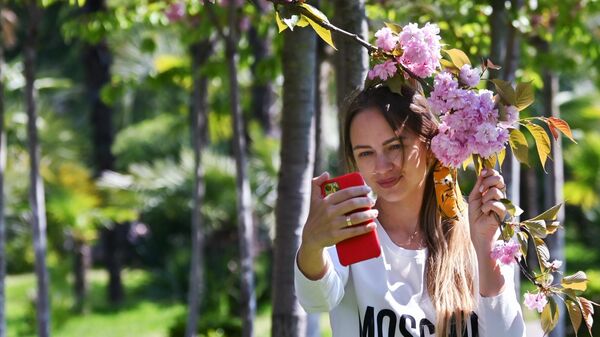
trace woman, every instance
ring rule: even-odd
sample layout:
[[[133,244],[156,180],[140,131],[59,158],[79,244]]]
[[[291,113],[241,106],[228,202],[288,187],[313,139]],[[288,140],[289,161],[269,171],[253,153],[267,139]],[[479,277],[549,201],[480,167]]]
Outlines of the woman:
[[[498,236],[498,218],[504,218],[506,210],[502,203],[504,182],[496,170],[483,170],[468,198],[468,215],[456,222],[441,216],[437,206],[432,170],[437,162],[429,147],[438,125],[423,104],[418,104],[424,99],[405,86],[401,95],[393,93],[385,86],[380,85],[364,90],[353,99],[347,112],[343,133],[346,158],[350,167],[361,173],[367,185],[340,190],[324,198],[320,198],[319,185],[330,177],[325,173],[313,179],[310,212],[302,233],[302,242],[297,254],[295,278],[297,297],[308,312],[329,311],[333,337],[450,336],[524,336],[524,326],[520,306],[515,295],[511,267],[502,268],[489,254]],[[333,245],[343,240],[374,230],[378,233],[382,253],[380,257],[345,267],[340,265]],[[347,221],[357,224],[369,219],[377,219],[368,225],[348,226]],[[353,210],[372,206],[371,210],[345,215]],[[376,201],[364,196],[372,189],[377,196]]]

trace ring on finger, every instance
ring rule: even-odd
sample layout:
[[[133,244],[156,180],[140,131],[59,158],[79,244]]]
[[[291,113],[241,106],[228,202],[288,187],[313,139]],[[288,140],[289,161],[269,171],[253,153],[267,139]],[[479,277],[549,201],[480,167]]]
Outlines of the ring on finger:
[[[349,217],[348,215],[346,218],[346,225],[349,227],[353,225],[351,219],[350,215]]]

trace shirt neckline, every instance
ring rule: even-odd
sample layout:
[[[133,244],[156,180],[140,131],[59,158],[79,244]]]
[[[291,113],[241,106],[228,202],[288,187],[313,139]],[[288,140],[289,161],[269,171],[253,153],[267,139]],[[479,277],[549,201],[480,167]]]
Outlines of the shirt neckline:
[[[416,250],[404,248],[394,243],[389,236],[385,229],[377,219],[375,219],[377,225],[377,229],[382,246],[383,244],[387,249],[387,250],[394,254],[409,257],[425,257],[427,252],[427,248],[416,249]]]

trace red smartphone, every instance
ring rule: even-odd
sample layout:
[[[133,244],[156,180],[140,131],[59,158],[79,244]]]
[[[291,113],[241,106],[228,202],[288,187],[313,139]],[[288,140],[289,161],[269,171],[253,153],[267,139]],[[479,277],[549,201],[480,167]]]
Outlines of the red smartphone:
[[[367,233],[341,241],[336,246],[337,251],[340,263],[345,266],[380,256],[381,250],[377,232],[374,230]],[[360,173],[354,172],[345,175],[330,179],[321,184],[321,196],[324,197],[339,190],[353,186],[358,186],[366,184]],[[355,210],[345,215],[357,212],[368,210],[371,208],[369,207]],[[354,226],[366,225],[374,221],[370,220]]]

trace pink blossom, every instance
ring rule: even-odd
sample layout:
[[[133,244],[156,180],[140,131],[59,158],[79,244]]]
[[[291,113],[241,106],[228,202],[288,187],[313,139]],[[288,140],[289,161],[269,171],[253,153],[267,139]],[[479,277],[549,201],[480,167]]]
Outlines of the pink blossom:
[[[460,71],[459,78],[461,82],[462,83],[469,87],[474,87],[478,84],[480,80],[481,70],[478,68],[472,68],[470,64],[465,64],[461,67]]]
[[[381,64],[375,65],[372,70],[369,71],[368,74],[369,79],[373,79],[378,76],[380,79],[385,81],[390,77],[394,76],[397,70],[397,66],[395,62],[391,60],[387,60],[387,61]]]
[[[176,3],[171,3],[167,9],[166,8],[165,14],[170,22],[177,22],[179,21],[185,16],[186,12],[185,4],[182,2],[174,2]]]
[[[520,243],[513,241],[506,242],[502,240],[498,240],[495,244],[490,254],[491,258],[499,261],[503,264],[507,265],[515,262],[515,258],[520,259],[521,255],[520,248]]]
[[[403,51],[402,55],[399,59],[400,63],[417,76],[424,78],[431,76],[436,69],[440,68],[441,50],[439,31],[438,25],[427,23],[423,28],[419,28],[417,24],[413,23],[409,23],[408,25],[404,26],[399,35],[400,45]]]
[[[519,117],[519,113],[518,109],[514,106],[510,105],[512,106],[507,106],[505,110],[506,114],[503,120],[499,121],[501,126],[506,128],[515,127],[517,121],[518,121]]]
[[[474,151],[473,152],[480,155],[484,158],[488,158],[494,154],[500,152],[504,146],[504,144],[508,139],[508,133],[506,129],[500,128],[493,124],[489,123],[483,123],[477,126],[475,134],[475,143],[473,147]]]
[[[434,86],[429,98],[428,97],[428,101],[434,113],[441,114],[448,112],[450,110],[446,103],[447,97],[450,91],[458,89],[458,82],[454,78],[451,73],[447,72],[441,72],[436,75],[434,79]]]
[[[444,165],[456,167],[461,165],[461,164],[469,155],[468,147],[458,139],[449,136],[448,133],[439,133],[431,140],[431,146],[432,150],[436,156]],[[442,122],[441,129],[445,129]]]
[[[375,34],[377,47],[389,52],[396,48],[399,38],[391,29],[385,27],[378,30]]]
[[[554,271],[555,271],[559,270],[563,263],[561,260],[556,260],[556,259],[552,261],[549,268]]]
[[[244,4],[245,0],[220,0],[220,5],[224,7],[229,5],[232,4],[236,7],[240,7]]]
[[[540,313],[542,312],[544,307],[547,303],[547,299],[545,295],[544,294],[539,292],[535,294],[534,294],[527,292],[524,295],[524,304],[531,310],[536,310]]]

